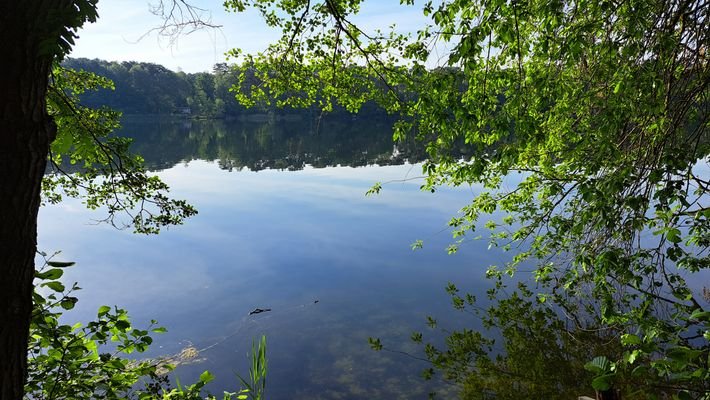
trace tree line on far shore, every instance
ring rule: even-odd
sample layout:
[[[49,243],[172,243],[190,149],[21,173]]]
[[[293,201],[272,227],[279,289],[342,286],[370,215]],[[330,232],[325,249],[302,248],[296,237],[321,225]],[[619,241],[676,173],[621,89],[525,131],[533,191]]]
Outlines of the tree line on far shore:
[[[258,105],[248,108],[239,103],[231,89],[237,84],[242,67],[223,63],[216,64],[211,72],[187,73],[181,71],[175,72],[161,65],[150,63],[130,61],[120,62],[81,58],[69,58],[63,62],[63,67],[90,72],[109,79],[114,82],[115,90],[103,89],[95,91],[87,91],[81,95],[82,104],[92,108],[104,106],[128,114],[179,115],[192,118],[229,119],[268,114],[273,116],[306,115],[318,116],[321,112],[316,106],[304,109],[280,108],[269,105]],[[359,113],[359,118],[386,118],[386,112],[372,103]],[[258,83],[247,68],[245,86]],[[337,107],[332,111],[336,114],[350,114],[343,109]]]

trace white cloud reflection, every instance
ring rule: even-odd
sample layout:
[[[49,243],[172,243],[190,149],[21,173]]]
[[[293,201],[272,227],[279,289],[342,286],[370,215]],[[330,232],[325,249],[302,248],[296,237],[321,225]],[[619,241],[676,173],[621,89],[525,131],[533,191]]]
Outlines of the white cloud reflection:
[[[171,185],[171,194],[176,198],[184,198],[196,206],[200,213],[182,226],[172,228],[156,236],[145,237],[114,229],[106,225],[90,225],[104,214],[83,209],[79,201],[70,200],[42,209],[40,214],[39,245],[44,251],[63,250],[61,259],[76,261],[78,266],[67,271],[66,282],[78,281],[83,288],[78,311],[88,318],[100,304],[119,304],[148,315],[171,306],[194,310],[220,302],[225,291],[249,299],[284,289],[271,282],[290,282],[298,287],[309,273],[329,279],[343,274],[357,276],[363,268],[400,268],[405,265],[432,261],[430,257],[412,253],[408,246],[416,239],[430,239],[433,254],[445,257],[443,249],[452,238],[443,230],[448,220],[470,197],[470,190],[443,190],[434,195],[420,192],[418,182],[397,183],[386,187],[380,195],[365,198],[364,193],[376,180],[401,179],[419,167],[401,166],[356,168],[341,167],[295,171],[230,172],[218,169],[216,163],[193,161],[186,167],[181,164],[158,174]],[[462,262],[466,258],[459,258],[451,262]]]

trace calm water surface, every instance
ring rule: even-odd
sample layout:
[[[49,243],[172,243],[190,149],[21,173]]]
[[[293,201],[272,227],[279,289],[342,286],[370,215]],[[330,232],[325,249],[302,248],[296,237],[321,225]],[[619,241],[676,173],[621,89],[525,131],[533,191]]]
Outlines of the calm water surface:
[[[126,122],[126,132],[136,138],[135,148],[171,187],[173,197],[186,199],[200,211],[183,225],[148,238],[94,223],[103,214],[89,212],[76,200],[41,209],[39,247],[46,252],[62,250],[61,259],[78,262],[65,276],[67,282],[77,281],[84,289],[70,318],[84,321],[92,318],[100,304],[115,305],[128,309],[138,326],[154,318],[170,331],[158,336],[148,356],[172,355],[189,345],[202,350],[194,363],[178,367],[176,374],[184,382],[193,381],[206,368],[218,377],[208,388],[215,393],[238,388],[235,373],[248,374],[247,354],[255,337],[268,336],[268,399],[426,398],[428,392],[452,390],[440,381],[425,382],[418,375],[427,364],[397,353],[371,351],[366,338],[379,336],[386,346],[421,356],[423,351],[408,339],[412,331],[426,331],[426,315],[436,316],[445,327],[477,326],[472,317],[453,311],[444,289],[448,281],[473,292],[485,291],[484,271],[487,266],[505,261],[502,253],[487,250],[486,242],[471,242],[453,257],[444,250],[452,240],[445,223],[470,200],[476,188],[444,189],[433,194],[420,192],[421,179],[386,184],[381,194],[370,198],[363,194],[376,182],[413,178],[421,174],[417,150],[392,146],[387,123],[352,121],[324,123],[316,128],[303,122],[238,123],[143,120]],[[424,239],[424,249],[414,252],[409,247],[416,239]],[[256,308],[272,308],[271,312],[248,316]]]

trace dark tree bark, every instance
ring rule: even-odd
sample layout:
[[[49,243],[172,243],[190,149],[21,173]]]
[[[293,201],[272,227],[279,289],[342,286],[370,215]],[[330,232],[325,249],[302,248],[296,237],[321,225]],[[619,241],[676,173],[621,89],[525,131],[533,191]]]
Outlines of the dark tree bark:
[[[597,391],[596,395],[596,399],[599,400],[621,400],[621,396],[619,391],[616,389],[612,388],[604,391]]]
[[[27,345],[32,305],[32,295],[37,233],[37,219],[40,202],[40,191],[50,143],[55,138],[56,128],[46,109],[46,95],[51,64],[54,57],[51,47],[59,38],[63,15],[73,3],[68,0],[0,0],[0,141],[0,400],[20,400],[23,396],[23,389],[27,374]]]

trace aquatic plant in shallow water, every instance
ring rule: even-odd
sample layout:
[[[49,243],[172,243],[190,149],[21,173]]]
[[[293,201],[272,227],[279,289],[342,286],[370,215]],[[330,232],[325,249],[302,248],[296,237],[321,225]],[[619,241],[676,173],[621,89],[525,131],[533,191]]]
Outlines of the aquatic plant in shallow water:
[[[176,365],[196,358],[200,352],[190,345],[174,357],[138,360],[128,358],[131,354],[145,352],[153,342],[151,334],[167,332],[165,328],[157,326],[157,322],[153,320],[147,329],[140,329],[133,326],[126,311],[117,307],[102,306],[98,309],[96,319],[85,324],[68,325],[60,322],[65,311],[73,309],[78,300],[74,295],[80,288],[75,282],[69,289],[60,281],[66,269],[75,263],[54,260],[56,253],[50,256],[40,253],[45,262],[35,275],[34,305],[28,349],[29,356],[28,375],[24,398],[40,400],[71,399],[109,399],[217,400],[216,396],[203,393],[205,386],[215,378],[209,371],[203,372],[195,384],[184,386],[178,382],[176,388],[171,388],[165,374],[174,369]],[[261,342],[252,348],[254,362],[250,376],[250,383],[240,378],[246,387],[236,392],[224,392],[221,398],[225,400],[242,399],[263,399],[266,371],[266,342],[263,336]],[[175,359],[180,362],[172,364]]]

